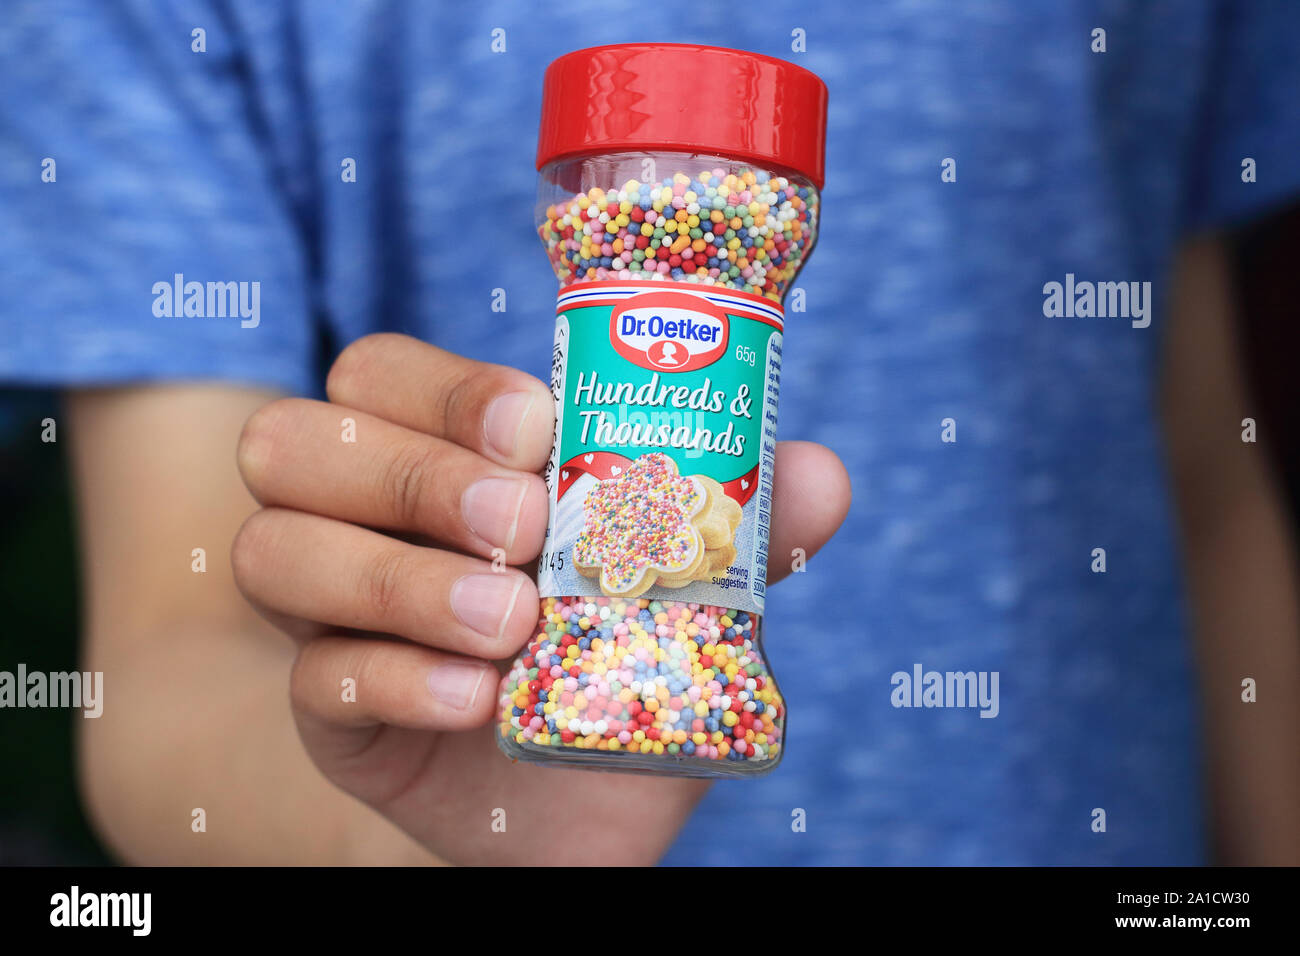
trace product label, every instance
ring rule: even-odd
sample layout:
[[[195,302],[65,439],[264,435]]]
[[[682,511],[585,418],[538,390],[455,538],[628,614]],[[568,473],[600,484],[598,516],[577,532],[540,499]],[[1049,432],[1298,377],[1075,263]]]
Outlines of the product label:
[[[546,544],[539,563],[539,592],[544,596],[590,595],[682,601],[762,612],[764,603],[783,322],[781,307],[759,296],[688,283],[596,281],[572,285],[559,293],[551,385],[556,404],[556,436],[545,476],[551,501]]]

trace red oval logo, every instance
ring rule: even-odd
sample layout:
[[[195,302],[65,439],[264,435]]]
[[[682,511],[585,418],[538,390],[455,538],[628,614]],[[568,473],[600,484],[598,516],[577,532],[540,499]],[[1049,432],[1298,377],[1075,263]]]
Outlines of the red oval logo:
[[[631,296],[611,314],[610,339],[615,350],[626,359],[644,368],[669,372],[683,372],[702,368],[716,361],[726,353],[730,321],[722,309],[703,297],[681,292],[648,292]]]

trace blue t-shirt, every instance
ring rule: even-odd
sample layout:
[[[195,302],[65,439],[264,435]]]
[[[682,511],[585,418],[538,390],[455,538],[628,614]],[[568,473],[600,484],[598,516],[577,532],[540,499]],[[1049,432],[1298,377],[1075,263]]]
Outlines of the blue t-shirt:
[[[854,479],[854,506],[835,540],[769,597],[765,645],[790,709],[787,757],[771,778],[715,785],[666,858],[670,863],[1191,864],[1205,860],[1201,749],[1181,579],[1152,398],[1172,246],[1185,233],[1246,217],[1300,191],[1299,5],[1288,2],[1020,3],[800,3],[784,17],[681,1],[628,9],[582,0],[543,6],[510,2],[91,2],[10,2],[0,32],[0,290],[5,306],[0,381],[41,387],[212,378],[318,393],[323,364],[346,343],[372,330],[401,330],[466,355],[548,374],[555,283],[533,231],[535,130],[544,65],[571,48],[637,40],[705,42],[790,58],[822,75],[832,92],[821,241],[799,280],[807,308],[787,321],[780,435],[824,442],[840,454]],[[999,673],[998,716],[984,720],[974,708],[895,708],[892,674],[923,670]],[[156,317],[154,286],[179,274],[192,281],[260,281],[260,320]],[[1151,282],[1150,322],[1045,315],[1046,282]],[[1106,810],[1106,832],[1093,832],[1094,808]],[[507,311],[493,311],[494,289],[506,289]]]

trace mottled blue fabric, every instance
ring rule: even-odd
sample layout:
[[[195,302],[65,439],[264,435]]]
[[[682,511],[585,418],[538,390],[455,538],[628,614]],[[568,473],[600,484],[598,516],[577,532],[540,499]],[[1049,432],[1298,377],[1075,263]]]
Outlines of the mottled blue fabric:
[[[323,360],[370,330],[403,330],[463,354],[548,373],[554,282],[533,232],[535,127],[544,64],[574,47],[637,40],[707,42],[791,58],[822,75],[832,91],[821,241],[800,281],[808,306],[787,324],[780,435],[830,444],[854,478],[854,506],[840,534],[807,568],[770,593],[766,646],[790,708],[788,757],[769,779],[716,785],[666,858],[670,863],[1193,864],[1205,860],[1200,743],[1178,561],[1152,399],[1171,247],[1181,234],[1250,216],[1300,190],[1296,3],[1174,2],[798,3],[745,17],[737,5],[452,2],[9,2],[0,31],[0,289],[5,305],[0,381],[37,387],[212,378],[318,392]],[[1122,319],[1046,318],[1042,286],[1069,273],[1088,280],[1152,281],[1157,317],[1143,330]],[[1000,672],[1000,713],[891,707],[891,673],[925,669]],[[260,281],[262,322],[153,316],[151,287],[177,273],[198,281]],[[57,183],[39,181],[44,157],[57,160]],[[1242,183],[1242,158],[1257,160],[1258,182]],[[207,53],[191,52],[192,28],[206,29]],[[340,181],[343,158],[356,159],[357,183]],[[956,159],[957,182],[941,182],[940,162]],[[1091,52],[1093,28],[1106,29],[1106,53]],[[507,289],[508,311],[490,310],[496,287]],[[1097,547],[1107,552],[1107,573],[1089,571]],[[943,419],[956,420],[956,443],[941,442]],[[1106,809],[1106,832],[1091,831],[1093,808]],[[806,52],[792,52],[793,30],[805,30]],[[505,30],[505,53],[491,51],[495,28]]]

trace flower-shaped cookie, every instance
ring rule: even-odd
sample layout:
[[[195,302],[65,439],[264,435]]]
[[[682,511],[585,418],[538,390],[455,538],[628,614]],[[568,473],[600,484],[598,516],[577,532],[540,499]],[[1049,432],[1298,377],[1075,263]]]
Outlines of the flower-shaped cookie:
[[[600,482],[586,495],[584,527],[573,548],[574,564],[587,576],[599,575],[602,593],[614,597],[632,598],[644,594],[663,576],[679,579],[695,574],[705,557],[705,543],[694,519],[709,512],[711,494],[697,479],[679,475],[675,462],[662,453],[649,453],[634,460],[622,474]]]

